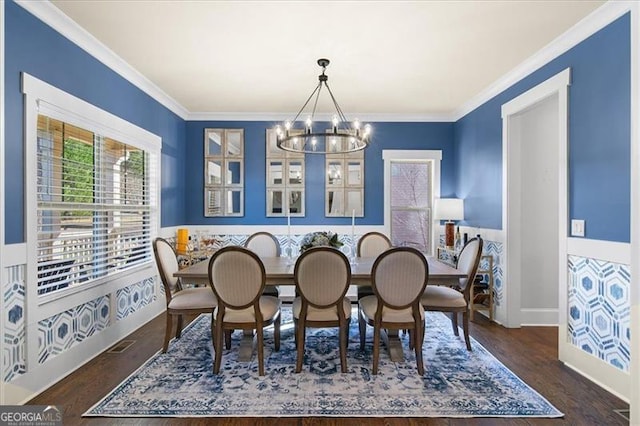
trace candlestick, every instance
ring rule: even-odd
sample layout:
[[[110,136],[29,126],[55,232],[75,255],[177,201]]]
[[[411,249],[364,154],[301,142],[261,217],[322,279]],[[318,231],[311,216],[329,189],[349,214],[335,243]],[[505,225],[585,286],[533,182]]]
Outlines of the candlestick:
[[[353,209],[352,212],[352,230],[351,235],[352,233],[352,239],[354,235],[355,219],[355,209]]]

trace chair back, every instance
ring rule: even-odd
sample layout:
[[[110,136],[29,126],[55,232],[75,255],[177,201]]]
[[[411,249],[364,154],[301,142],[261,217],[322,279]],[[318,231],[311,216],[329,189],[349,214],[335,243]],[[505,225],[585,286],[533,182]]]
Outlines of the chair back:
[[[386,250],[392,247],[392,244],[389,238],[384,234],[377,232],[370,232],[365,234],[359,239],[357,247],[357,257],[376,257]]]
[[[378,256],[372,268],[372,286],[374,293],[384,305],[394,309],[403,309],[419,303],[428,281],[429,272],[427,260],[418,249],[410,247],[398,247],[387,250]]]
[[[168,303],[171,299],[173,292],[181,290],[181,283],[179,278],[173,276],[173,274],[179,270],[179,267],[176,252],[170,243],[166,240],[162,238],[156,238],[153,242],[153,247],[155,259],[161,280],[165,289],[165,293]]]
[[[245,248],[247,248],[255,253],[260,257],[279,257],[281,254],[281,247],[276,237],[268,232],[257,232],[248,237],[244,245]]]
[[[214,253],[209,262],[208,272],[209,282],[220,304],[233,309],[241,309],[249,307],[259,299],[265,287],[266,278],[264,266],[258,255],[248,249],[237,246],[227,246]]]
[[[328,247],[312,247],[299,256],[295,264],[294,275],[296,287],[300,296],[312,306],[320,308],[324,308],[334,305],[345,297],[351,280],[351,271],[349,261],[341,251]]]
[[[467,277],[459,279],[461,289],[462,288],[466,298],[468,299],[471,286],[466,284],[473,282],[478,269],[483,247],[483,239],[476,237],[470,240],[465,244],[458,257],[456,265],[456,269],[466,273]]]

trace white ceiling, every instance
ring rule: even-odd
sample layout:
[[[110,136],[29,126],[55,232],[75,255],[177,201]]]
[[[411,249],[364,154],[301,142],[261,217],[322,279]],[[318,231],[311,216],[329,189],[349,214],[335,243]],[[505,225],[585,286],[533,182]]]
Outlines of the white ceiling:
[[[605,2],[585,0],[527,1],[523,0],[493,1],[235,1],[53,0],[52,3],[191,113],[296,113],[315,86],[320,69],[315,61],[323,56],[332,60],[327,72],[331,89],[349,119],[353,114],[450,115],[501,77],[537,52]],[[332,113],[324,105],[318,109]]]

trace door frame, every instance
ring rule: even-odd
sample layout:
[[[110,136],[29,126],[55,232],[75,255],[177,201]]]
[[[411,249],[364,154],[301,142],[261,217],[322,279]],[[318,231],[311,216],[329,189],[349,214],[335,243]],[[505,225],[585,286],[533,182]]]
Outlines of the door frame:
[[[503,157],[502,180],[502,221],[505,234],[504,269],[504,297],[506,308],[504,323],[506,327],[521,327],[521,284],[519,278],[521,271],[521,257],[520,246],[521,242],[520,221],[520,178],[518,172],[520,164],[518,157],[519,151],[511,122],[514,116],[556,94],[558,98],[557,110],[558,114],[558,229],[558,244],[559,266],[558,271],[559,293],[558,317],[559,321],[558,336],[566,336],[567,328],[567,273],[566,269],[568,218],[568,90],[571,80],[571,69],[567,68],[510,101],[502,105],[502,153]],[[559,350],[567,344],[566,339],[559,338]]]

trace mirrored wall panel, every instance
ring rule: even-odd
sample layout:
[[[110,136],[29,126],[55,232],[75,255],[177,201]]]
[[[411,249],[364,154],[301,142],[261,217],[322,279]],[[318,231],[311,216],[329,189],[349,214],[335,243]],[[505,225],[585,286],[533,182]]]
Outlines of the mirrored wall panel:
[[[204,130],[204,141],[205,153],[204,166],[205,176],[204,213],[205,217],[222,216],[243,216],[244,210],[244,129],[213,129],[209,128]]]
[[[351,216],[360,217],[364,217],[364,151],[362,150],[345,154],[326,154],[325,167],[325,215],[331,217]]]
[[[287,211],[292,216],[305,216],[305,159],[304,154],[288,152],[277,148],[275,131],[267,128],[266,135],[266,191],[267,197],[266,216],[271,217],[287,216]]]

